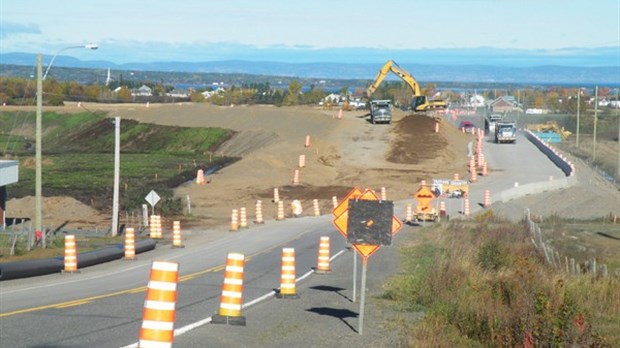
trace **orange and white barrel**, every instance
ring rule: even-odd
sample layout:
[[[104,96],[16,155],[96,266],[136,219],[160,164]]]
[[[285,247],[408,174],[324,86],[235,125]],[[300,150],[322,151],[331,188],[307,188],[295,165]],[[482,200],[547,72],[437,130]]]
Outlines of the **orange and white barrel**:
[[[276,203],[280,201],[279,193],[279,189],[278,188],[274,188],[273,191],[273,202]]]
[[[262,202],[261,200],[257,200],[256,205],[256,218],[255,223],[259,224],[263,224],[264,222],[262,210]]]
[[[439,204],[439,212],[441,217],[442,217],[446,216],[446,206],[445,201],[440,201]]]
[[[300,181],[300,173],[299,169],[295,169],[294,172],[293,179],[292,183],[294,184],[292,185],[299,185]]]
[[[381,200],[387,200],[386,189],[385,187],[381,187],[380,190],[380,194]]]
[[[475,166],[475,165],[470,164],[470,170],[469,168],[470,174],[470,182],[477,182],[477,170]]]
[[[336,196],[332,196],[332,203],[334,210],[338,205],[338,201]]]
[[[469,198],[464,198],[464,204],[463,215],[468,216],[470,215],[470,203]]]
[[[239,220],[238,211],[237,209],[233,209],[231,215],[231,226],[230,231],[237,231],[239,228]]]
[[[319,205],[318,199],[313,199],[313,206],[314,216],[319,216],[321,215]]]
[[[306,135],[305,140],[304,147],[308,148],[309,146],[310,148],[310,135]]]
[[[481,175],[484,176],[488,176],[488,171],[487,162],[485,161],[482,165],[482,171]]]
[[[299,155],[299,160],[298,164],[299,168],[303,168],[305,167],[306,159],[305,155],[303,154],[301,155]]]
[[[206,183],[204,175],[204,170],[202,169],[198,169],[197,172],[196,179],[196,183],[199,184],[204,184]]]
[[[134,260],[136,259],[135,248],[135,232],[134,228],[128,226],[125,230],[124,254],[124,260]]]
[[[64,253],[64,272],[72,273],[73,272],[77,272],[78,270],[77,249],[76,244],[75,235],[65,235],[65,239],[64,244],[65,244]]]
[[[248,228],[247,216],[247,212],[245,207],[241,207],[240,210],[240,220],[239,224],[240,228]]]
[[[298,298],[296,290],[296,281],[295,258],[295,248],[283,248],[282,253],[282,261],[281,274],[280,291],[275,295],[279,298]]]
[[[411,202],[406,205],[406,211],[405,220],[403,221],[408,222],[412,222],[413,218],[413,210]]]
[[[459,173],[454,173],[453,178],[453,180],[457,181],[461,179],[460,178]]]
[[[317,266],[314,273],[325,274],[331,272],[330,261],[330,238],[331,237],[327,236],[320,237],[319,245],[317,262]]]
[[[239,253],[228,253],[225,267],[224,280],[222,287],[222,293],[220,299],[220,307],[217,315],[212,318],[212,323],[220,323],[245,325],[245,319],[241,316],[244,273],[245,258],[243,254]]]
[[[163,238],[161,220],[161,216],[159,215],[151,215],[150,218],[149,228],[150,230],[150,237],[153,239],[159,239]]]
[[[173,221],[173,240],[172,247],[177,248],[183,248],[184,246],[182,243],[182,237],[181,230],[180,221]]]
[[[278,201],[277,215],[276,220],[283,220],[285,219],[284,208],[284,202],[282,201]]]
[[[490,190],[486,189],[484,192],[484,200],[483,205],[485,208],[490,206],[491,204],[491,195]]]
[[[179,264],[175,262],[153,261],[147,288],[146,298],[144,303],[142,323],[139,336],[139,348],[160,347],[172,347],[174,336],[174,325],[176,317],[176,308],[178,276]]]

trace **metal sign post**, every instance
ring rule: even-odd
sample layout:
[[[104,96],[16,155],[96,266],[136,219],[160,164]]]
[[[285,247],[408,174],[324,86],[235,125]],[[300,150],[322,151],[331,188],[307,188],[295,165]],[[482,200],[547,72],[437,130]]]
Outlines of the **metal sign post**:
[[[354,252],[353,255],[353,285],[352,302],[355,303],[356,301],[357,275],[357,252]]]
[[[363,335],[363,324],[364,316],[365,302],[366,284],[366,280],[368,259],[364,256],[362,263],[362,275],[361,296],[360,309],[359,318],[359,322],[358,331],[359,335]]]

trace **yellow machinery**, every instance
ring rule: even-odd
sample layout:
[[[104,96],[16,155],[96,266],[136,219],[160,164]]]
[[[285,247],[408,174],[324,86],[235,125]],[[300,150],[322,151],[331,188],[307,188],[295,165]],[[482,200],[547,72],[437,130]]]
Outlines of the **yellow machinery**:
[[[573,133],[566,130],[558,125],[556,121],[548,121],[544,124],[531,124],[527,125],[527,129],[533,132],[543,133],[547,133],[552,132],[557,134],[563,139],[561,140],[566,140]]]
[[[430,111],[438,109],[445,109],[447,106],[446,102],[442,100],[430,100],[427,96],[422,94],[419,84],[412,75],[403,69],[396,63],[392,60],[385,63],[373,81],[367,89],[366,94],[369,98],[374,93],[390,71],[392,72],[406,82],[411,89],[413,94],[413,99],[411,104],[413,111]]]

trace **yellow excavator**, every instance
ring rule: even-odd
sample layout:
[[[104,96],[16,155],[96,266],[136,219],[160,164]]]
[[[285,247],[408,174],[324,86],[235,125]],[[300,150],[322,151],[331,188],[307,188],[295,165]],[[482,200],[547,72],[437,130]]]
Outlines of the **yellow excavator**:
[[[392,60],[388,60],[383,66],[373,81],[367,89],[366,94],[369,98],[374,93],[390,71],[402,79],[411,88],[413,95],[411,106],[413,110],[423,112],[444,109],[448,106],[445,101],[437,99],[432,100],[425,95],[422,94],[420,86],[413,76],[403,69],[396,63]]]

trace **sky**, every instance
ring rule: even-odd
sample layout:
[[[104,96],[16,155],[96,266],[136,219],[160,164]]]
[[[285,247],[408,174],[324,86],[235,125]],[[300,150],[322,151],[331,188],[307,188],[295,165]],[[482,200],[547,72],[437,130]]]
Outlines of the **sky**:
[[[241,59],[245,60],[298,62],[323,61],[366,63],[385,60],[380,53],[384,51],[410,58],[402,58],[416,61],[416,54],[429,50],[447,53],[462,49],[492,48],[526,55],[533,51],[537,56],[556,58],[568,55],[595,55],[599,47],[619,51],[615,56],[592,64],[618,65],[620,41],[620,0],[372,0],[341,1],[307,0],[240,0],[220,1],[198,0],[170,1],[120,0],[91,1],[75,0],[0,0],[0,53],[23,52],[53,55],[65,47],[95,43],[100,47],[95,51],[72,49],[61,53],[85,60],[105,60],[117,63],[167,61],[194,62]]]

